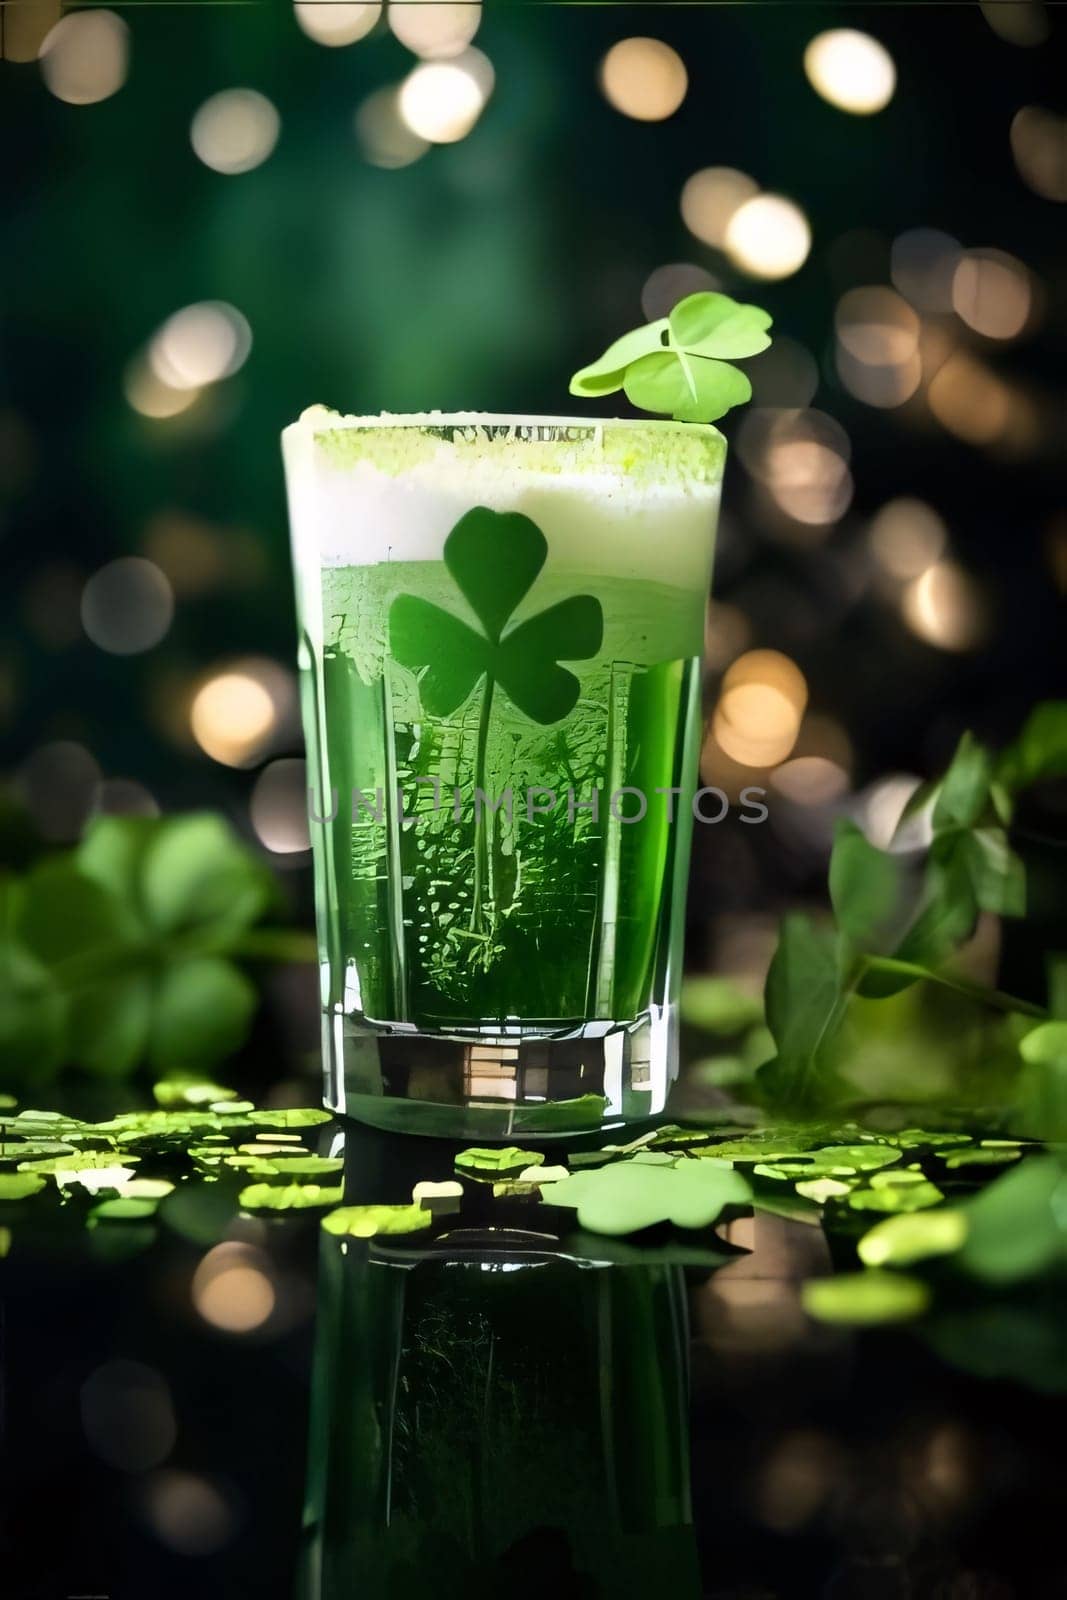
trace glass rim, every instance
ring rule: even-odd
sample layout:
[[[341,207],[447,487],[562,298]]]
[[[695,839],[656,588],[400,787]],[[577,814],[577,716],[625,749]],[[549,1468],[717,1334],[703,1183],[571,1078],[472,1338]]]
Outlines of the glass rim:
[[[510,433],[522,440],[524,430],[531,430],[535,439],[556,431],[593,437],[608,430],[658,435],[673,434],[693,439],[698,436],[712,437],[725,443],[725,436],[711,423],[688,422],[658,417],[609,417],[463,411],[450,412],[440,411],[362,415],[338,412],[317,404],[307,409],[283,430],[285,434],[307,431],[314,435],[344,431],[360,432],[413,431],[433,432],[452,429],[477,429],[489,434]]]

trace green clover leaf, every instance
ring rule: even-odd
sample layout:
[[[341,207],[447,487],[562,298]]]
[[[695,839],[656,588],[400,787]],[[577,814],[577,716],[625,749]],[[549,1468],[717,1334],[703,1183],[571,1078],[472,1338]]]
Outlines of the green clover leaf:
[[[752,1200],[752,1188],[744,1177],[727,1166],[684,1160],[668,1166],[623,1162],[592,1171],[578,1172],[553,1184],[541,1195],[544,1204],[576,1209],[579,1227],[593,1233],[617,1236],[637,1232],[666,1221],[680,1228],[707,1228],[717,1221],[725,1206],[746,1205]]]
[[[669,320],[664,318],[624,335],[613,343],[600,359],[576,373],[570,382],[570,393],[578,395],[593,397],[616,391],[622,387],[627,368],[639,359],[664,348],[669,336]]]
[[[680,421],[713,421],[735,405],[746,403],[751,398],[751,384],[744,374],[726,362],[694,356],[682,350],[664,351],[643,358],[627,369],[623,385],[627,398],[642,410],[668,414]]]
[[[726,295],[700,291],[681,300],[668,316],[622,336],[595,362],[575,373],[570,385],[571,394],[596,397],[622,389],[633,404],[643,410],[668,415],[679,421],[711,422],[752,397],[748,378],[729,363],[733,360],[759,354],[769,346],[770,315],[754,306],[739,304]]]
[[[601,603],[591,595],[575,595],[557,603],[505,632],[505,627],[539,575],[547,555],[547,540],[534,522],[520,513],[500,513],[478,506],[464,515],[451,531],[443,549],[446,568],[481,625],[480,633],[444,608],[414,595],[396,597],[389,612],[390,649],[396,661],[418,674],[421,701],[427,714],[446,717],[460,707],[484,678],[488,686],[499,686],[523,714],[544,726],[564,719],[579,698],[579,680],[559,662],[585,660],[597,655],[604,635]]]
[[[712,292],[698,292],[685,298],[674,307],[668,319],[673,344],[695,356],[728,360],[750,357],[767,349],[772,341],[766,331],[772,323],[772,317],[758,307],[737,303],[727,296]]]

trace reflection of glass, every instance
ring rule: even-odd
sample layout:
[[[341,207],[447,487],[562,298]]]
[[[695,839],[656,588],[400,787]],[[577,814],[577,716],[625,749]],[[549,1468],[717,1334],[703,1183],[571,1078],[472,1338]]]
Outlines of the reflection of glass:
[[[557,1238],[542,1232],[456,1227],[429,1244],[322,1235],[301,1600],[466,1600],[472,1596],[646,1597],[652,1584],[675,1600],[697,1600],[700,1590],[690,1517],[687,1416],[687,1319],[682,1269],[661,1265],[619,1267],[562,1254]]]
[[[490,1237],[457,1230],[437,1250],[411,1253],[351,1239],[344,1254],[339,1241],[324,1233],[307,1507],[307,1600],[464,1594],[473,1582],[497,1577],[508,1594],[517,1578],[537,1572],[547,1595],[564,1593],[584,1575],[583,1595],[639,1595],[651,1580],[667,1581],[673,1598],[698,1594],[688,1503],[680,1269],[578,1265],[548,1253],[529,1235]]]
[[[313,821],[329,1103],[379,1125],[459,1136],[563,1131],[661,1111],[673,1070],[673,1005],[696,768],[699,651],[725,445],[715,429],[663,423],[587,423],[488,418],[348,419],[313,411],[284,434],[302,642]]]

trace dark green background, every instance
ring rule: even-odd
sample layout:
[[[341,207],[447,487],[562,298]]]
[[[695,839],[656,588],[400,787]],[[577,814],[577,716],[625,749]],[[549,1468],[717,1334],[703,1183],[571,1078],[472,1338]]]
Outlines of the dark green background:
[[[752,642],[786,649],[809,678],[812,708],[842,720],[855,746],[858,786],[889,770],[936,771],[966,725],[995,741],[1013,733],[1030,703],[1053,690],[1059,633],[1048,540],[1057,503],[1054,383],[1064,349],[1063,210],[1023,185],[1008,148],[1010,118],[1022,104],[1058,105],[1063,14],[1051,10],[1052,38],[1034,50],[1005,43],[974,6],[488,6],[476,43],[494,62],[497,90],[472,136],[396,172],[368,166],[353,135],[352,113],[370,90],[401,78],[412,58],[384,27],[350,48],[326,50],[303,35],[282,2],[247,5],[129,5],[132,66],[124,89],[98,106],[68,106],[47,93],[36,66],[0,63],[0,142],[6,154],[0,400],[5,442],[0,519],[9,625],[0,678],[13,763],[47,738],[79,739],[106,773],[143,780],[164,806],[221,805],[245,829],[253,774],[228,771],[172,736],[166,713],[204,670],[246,651],[292,661],[295,645],[277,432],[313,399],[353,411],[454,407],[568,411],[567,376],[640,316],[640,289],[650,270],[672,260],[708,265],[729,292],[759,300],[818,358],[824,375],[814,403],[842,421],[852,440],[856,498],[844,521],[813,549],[782,544],[764,524],[739,461],[730,465],[716,588],[751,619]],[[942,227],[968,245],[994,245],[1020,256],[1042,283],[1045,310],[1035,332],[1004,347],[972,339],[995,370],[1029,388],[1048,425],[1042,447],[1014,461],[861,404],[839,389],[832,364],[833,306],[848,286],[888,280],[888,246],[898,231],[918,226]],[[109,657],[85,639],[47,649],[26,616],[41,568],[66,563],[84,577],[115,556],[139,552],[152,517],[171,509],[205,520],[240,557],[228,581],[182,601],[164,643],[141,657]],[[957,559],[988,587],[994,627],[981,651],[953,656],[919,642],[864,574],[866,518],[893,494],[925,497],[946,517]],[[198,424],[149,422],[132,413],[121,388],[127,362],[172,310],[203,298],[232,301],[250,320],[255,346],[242,372],[215,391]],[[684,179],[706,164],[733,164],[804,205],[815,241],[803,270],[780,284],[748,284],[686,232],[677,204]],[[718,906],[770,903],[820,882],[825,857],[783,826],[723,848],[703,829],[696,869],[715,883]],[[804,45],[821,28],[841,22],[873,31],[893,52],[900,80],[890,107],[872,118],[847,116],[815,96],[800,67]],[[188,143],[189,118],[208,95],[236,84],[260,89],[279,107],[283,132],[272,158],[250,174],[226,178],[200,164]],[[679,50],[691,75],[687,100],[668,122],[647,125],[618,115],[597,89],[597,63],[615,40],[652,32]]]

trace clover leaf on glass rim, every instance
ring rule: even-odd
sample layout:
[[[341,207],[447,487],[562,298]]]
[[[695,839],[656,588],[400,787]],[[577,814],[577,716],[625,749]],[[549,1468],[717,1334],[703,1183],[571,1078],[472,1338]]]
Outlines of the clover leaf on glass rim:
[[[759,354],[770,346],[770,315],[756,306],[740,304],[718,292],[702,291],[683,298],[667,316],[622,336],[596,361],[578,371],[571,379],[570,393],[586,397],[597,397],[621,390],[640,409],[684,421],[710,423],[751,398],[751,381],[730,362]]]

